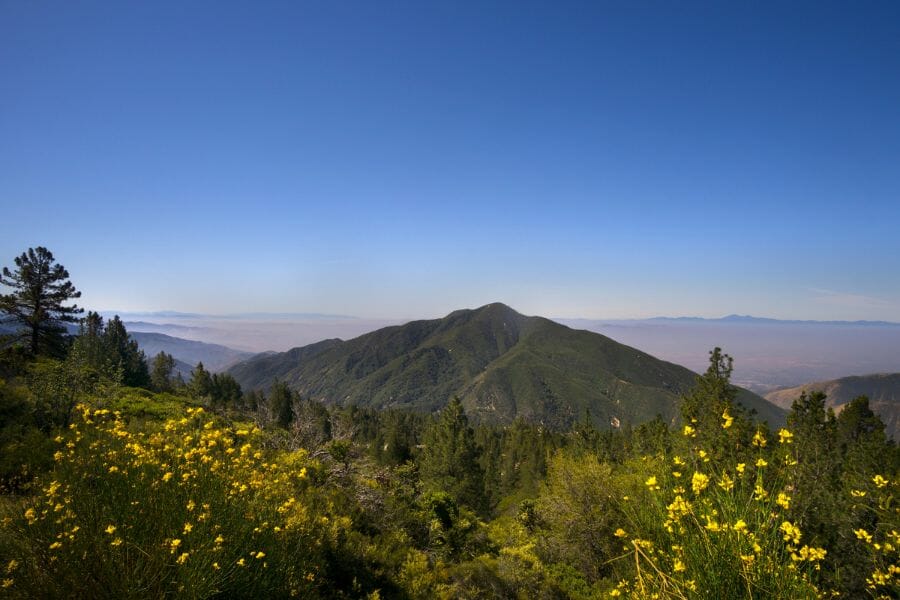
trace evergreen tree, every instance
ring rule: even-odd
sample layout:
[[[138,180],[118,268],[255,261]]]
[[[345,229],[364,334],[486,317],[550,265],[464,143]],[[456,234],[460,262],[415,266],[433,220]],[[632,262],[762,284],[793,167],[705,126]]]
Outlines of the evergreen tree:
[[[191,374],[191,379],[188,385],[191,395],[198,399],[211,398],[213,387],[211,374],[205,368],[202,362],[199,362]]]
[[[836,437],[836,445],[840,453],[842,465],[845,475],[842,479],[846,487],[858,489],[875,475],[884,472],[890,473],[899,470],[897,445],[886,436],[884,421],[870,409],[868,396],[859,396],[843,406],[835,421]]]
[[[14,259],[17,268],[13,272],[4,266],[0,280],[0,284],[13,288],[13,293],[0,295],[0,311],[6,315],[5,322],[13,322],[22,327],[23,331],[20,337],[26,340],[32,355],[44,354],[63,355],[65,324],[78,322],[76,315],[84,311],[76,305],[67,306],[63,303],[81,296],[69,279],[69,273],[62,265],[56,264],[52,253],[44,247],[28,248],[28,252]]]
[[[72,352],[77,354],[90,368],[102,373],[108,371],[110,366],[108,362],[109,358],[105,349],[104,336],[104,325],[103,318],[96,312],[90,311],[81,323],[78,336],[73,344]]]
[[[233,409],[237,409],[242,407],[243,394],[240,386],[236,380],[229,374],[224,373],[222,374],[213,374],[211,383],[212,393],[212,405],[219,407],[224,407]]]
[[[173,356],[165,352],[161,352],[154,357],[150,377],[151,386],[154,390],[160,392],[171,392],[173,389],[172,375],[175,367],[175,360]]]
[[[835,446],[836,424],[833,412],[825,406],[826,395],[820,391],[808,394],[804,393],[794,402],[787,418],[788,429],[793,433],[795,450],[798,463],[794,473],[797,502],[792,510],[805,531],[827,538],[831,535],[828,523],[832,522],[839,510],[840,466],[838,450]]]
[[[116,316],[105,324],[102,317],[97,312],[90,312],[82,321],[79,334],[73,343],[70,355],[78,358],[85,366],[110,379],[135,387],[148,387],[152,383],[144,353],[130,336],[120,318]]]
[[[734,359],[717,347],[710,352],[709,366],[705,373],[697,378],[695,386],[688,394],[682,397],[680,408],[683,424],[693,431],[689,437],[691,445],[710,449],[716,459],[721,460],[726,456],[733,458],[747,445],[753,429],[753,425],[740,406],[736,404],[737,388],[730,383]]]
[[[288,428],[293,420],[293,406],[294,396],[288,385],[277,380],[271,388],[268,399],[271,417],[276,425],[283,428]]]
[[[104,334],[104,340],[105,351],[110,358],[114,367],[121,372],[122,382],[126,385],[136,387],[148,387],[150,383],[149,371],[144,353],[135,340],[130,337],[121,319],[116,315],[107,322]]]
[[[469,425],[461,403],[458,398],[454,398],[441,413],[437,421],[428,428],[424,435],[424,448],[421,456],[420,471],[422,482],[428,490],[448,492],[455,501],[479,511],[486,509],[486,501],[483,491],[484,476],[478,461],[479,453],[475,442],[474,431]]]

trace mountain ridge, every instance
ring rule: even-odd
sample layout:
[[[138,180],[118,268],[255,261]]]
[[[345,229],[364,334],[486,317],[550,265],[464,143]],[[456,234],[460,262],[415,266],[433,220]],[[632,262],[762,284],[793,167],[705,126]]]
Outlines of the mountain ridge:
[[[305,396],[330,404],[355,404],[380,408],[406,408],[424,411],[438,411],[452,396],[459,396],[470,415],[488,422],[509,422],[519,418],[557,428],[569,427],[589,412],[597,425],[608,426],[612,422],[635,424],[651,419],[658,414],[671,423],[677,418],[677,398],[692,387],[697,375],[681,366],[666,362],[594,332],[573,329],[543,317],[525,316],[498,302],[475,309],[454,310],[442,319],[420,320],[383,328],[346,341],[330,339],[280,353],[254,357],[228,369],[245,389],[267,388],[277,379],[285,382]],[[777,423],[783,422],[784,412],[750,392],[741,391],[741,401],[760,412],[761,418]]]
[[[884,421],[886,434],[896,440],[900,440],[900,373],[876,373],[868,375],[856,375],[822,381],[813,382],[798,386],[776,390],[765,395],[766,399],[780,407],[789,409],[792,403],[801,393],[822,392],[826,394],[826,406],[833,408],[839,413],[843,406],[855,398],[864,395],[869,398],[870,408]]]
[[[170,336],[162,333],[150,332],[130,331],[129,336],[136,341],[149,360],[161,352],[165,352],[186,365],[191,365],[186,374],[199,362],[203,362],[205,367],[212,372],[220,372],[239,362],[252,357],[252,353],[236,350],[225,346]],[[182,371],[183,367],[179,366],[178,372]]]

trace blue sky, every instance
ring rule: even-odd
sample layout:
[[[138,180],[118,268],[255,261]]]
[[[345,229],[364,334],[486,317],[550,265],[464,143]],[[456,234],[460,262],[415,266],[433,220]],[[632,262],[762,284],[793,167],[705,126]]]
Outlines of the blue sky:
[[[69,270],[90,309],[315,312],[389,318],[430,317],[499,300],[527,313],[576,317],[751,314],[784,318],[900,320],[900,3],[659,3],[129,2],[45,2],[2,0],[0,4],[0,207],[4,223],[0,259],[4,266],[28,246],[46,245]]]

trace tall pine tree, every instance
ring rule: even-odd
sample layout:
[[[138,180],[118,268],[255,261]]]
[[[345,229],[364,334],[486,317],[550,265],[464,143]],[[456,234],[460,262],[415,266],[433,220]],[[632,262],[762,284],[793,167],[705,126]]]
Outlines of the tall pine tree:
[[[65,348],[64,337],[66,323],[77,323],[76,315],[84,311],[76,305],[66,306],[66,302],[82,295],[69,280],[69,272],[61,265],[56,263],[53,254],[43,246],[28,249],[15,259],[16,269],[3,268],[0,284],[13,288],[12,293],[0,295],[0,311],[7,316],[2,321],[16,323],[22,331],[18,338],[25,340],[32,354],[48,354],[62,356]]]
[[[441,413],[437,421],[428,428],[424,435],[424,448],[421,456],[420,473],[423,484],[431,491],[447,491],[455,501],[478,511],[483,511],[487,505],[484,490],[484,476],[478,461],[479,454],[474,435],[459,399],[454,398]]]

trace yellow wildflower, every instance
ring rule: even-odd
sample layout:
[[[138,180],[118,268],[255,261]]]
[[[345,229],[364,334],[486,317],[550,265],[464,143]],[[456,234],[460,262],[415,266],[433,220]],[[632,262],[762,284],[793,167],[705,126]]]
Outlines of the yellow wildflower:
[[[732,426],[734,419],[729,413],[727,408],[723,411],[722,416],[723,422],[722,427],[725,429],[729,428]]]
[[[661,488],[658,484],[656,476],[651,476],[646,480],[645,484],[649,489],[654,490],[658,490]]]
[[[768,492],[764,489],[762,485],[756,484],[754,491],[754,497],[757,501],[761,501],[765,500],[768,496]]]
[[[725,491],[731,491],[734,486],[734,482],[727,473],[724,473],[718,483],[718,486]]]
[[[177,539],[173,539],[170,543],[170,553],[174,554],[176,550],[180,547],[182,542],[181,540],[176,538]]]
[[[753,438],[752,443],[754,446],[761,447],[765,447],[767,442],[765,437],[760,430],[757,430]]]
[[[779,443],[784,444],[788,444],[792,443],[794,435],[788,430],[783,428],[778,431]]]
[[[110,545],[115,547],[120,545],[124,542],[121,538],[117,537],[111,541]]]
[[[699,472],[695,472],[692,477],[692,488],[695,494],[698,495],[708,486],[709,481],[709,477],[704,474]]]
[[[889,481],[879,474],[874,476],[872,480],[878,488],[882,488],[886,486],[889,482]]]
[[[687,436],[688,437],[696,437],[696,431],[693,427],[689,425],[685,425],[683,429],[683,435]]]
[[[790,508],[790,500],[791,500],[790,496],[782,492],[780,492],[777,497],[776,502],[777,504],[787,510]]]
[[[266,556],[264,552],[260,551],[255,554],[255,558],[257,559],[261,559],[265,557]]]
[[[6,578],[2,580],[2,584],[0,584],[0,587],[5,588],[3,589],[8,588],[12,586],[14,584],[14,580],[11,578]]]
[[[173,473],[171,472],[166,472],[162,477],[162,482],[167,482],[173,477]]]
[[[178,558],[176,562],[179,564],[183,564],[187,561],[189,557],[189,553],[187,552],[183,552]]]
[[[673,568],[674,572],[683,572],[687,569],[686,568],[683,562],[679,559],[675,559],[674,563],[673,564]]]
[[[237,565],[242,567],[245,566],[246,562],[244,558],[240,558],[236,563]]]
[[[860,498],[865,496],[867,492],[858,490],[851,490],[851,495],[856,498]]]
[[[183,534],[187,534],[191,532],[193,528],[192,524],[188,522],[189,523],[185,523],[183,530]]]
[[[50,544],[49,547],[50,550],[54,550],[59,548],[63,545],[61,543],[57,541]]]
[[[747,527],[747,526],[744,520],[740,519],[735,522],[735,523],[733,527],[733,530],[739,533],[746,531]]]
[[[779,528],[783,533],[783,537],[784,541],[791,541],[795,544],[799,543],[802,534],[798,527],[797,527],[788,521],[784,521]]]
[[[105,530],[106,533],[111,535],[114,534],[117,528],[113,525],[109,524]]]
[[[615,531],[614,535],[617,537],[622,538],[627,536],[627,534],[624,529],[620,528],[619,528]]]
[[[738,463],[736,466],[736,472],[739,474],[743,474],[745,470],[746,464],[744,463]]]
[[[9,562],[6,569],[7,574],[10,574],[14,572],[18,567],[20,563],[17,560],[13,559],[9,561]]]
[[[854,533],[858,539],[864,540],[868,543],[872,543],[873,536],[866,531],[866,530],[861,528],[861,529],[854,530]]]
[[[759,458],[756,463],[757,468],[762,468],[767,466],[769,464],[763,458]]]

